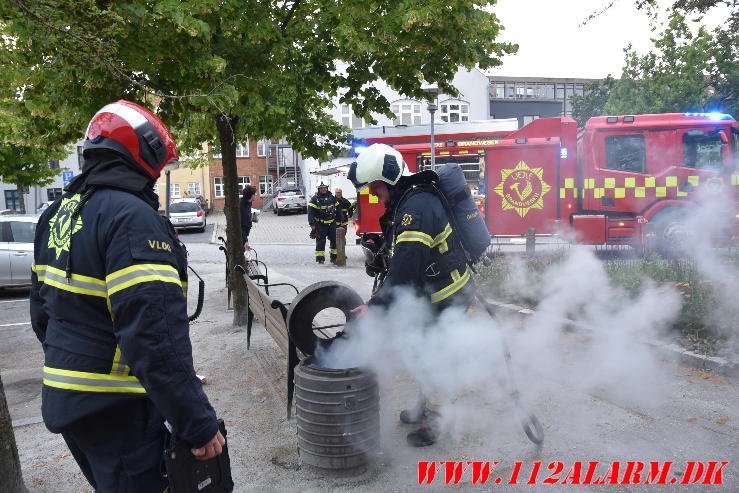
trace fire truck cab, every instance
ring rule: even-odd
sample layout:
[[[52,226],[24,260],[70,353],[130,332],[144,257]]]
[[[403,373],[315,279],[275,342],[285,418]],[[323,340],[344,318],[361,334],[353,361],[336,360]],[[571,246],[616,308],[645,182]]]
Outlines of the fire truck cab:
[[[736,229],[739,126],[728,114],[657,114],[598,117],[590,119],[582,129],[577,129],[575,121],[569,118],[539,119],[506,137],[490,150],[487,187],[487,221],[490,232],[496,235],[520,235],[530,227],[543,234],[562,234],[579,243],[601,245],[642,245],[650,238],[665,243],[675,240],[684,217],[697,205],[699,191],[716,194],[725,193],[729,199],[725,201],[727,222],[730,229]]]

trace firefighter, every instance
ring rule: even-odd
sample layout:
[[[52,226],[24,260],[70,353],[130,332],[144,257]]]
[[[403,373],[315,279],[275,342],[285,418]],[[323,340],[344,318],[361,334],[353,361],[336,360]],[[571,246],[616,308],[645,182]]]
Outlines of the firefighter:
[[[81,174],[67,186],[64,195],[40,216],[35,236],[30,309],[32,327],[44,349],[42,416],[49,431],[61,434],[89,483],[99,492],[162,492],[168,487],[159,470],[166,439],[165,418],[179,438],[190,444],[195,458],[207,460],[220,454],[225,441],[218,429],[218,420],[194,371],[186,307],[187,269],[186,252],[169,221],[159,215],[153,186],[165,165],[178,160],[177,148],[169,131],[157,116],[137,104],[122,100],[104,106],[93,117],[86,130]]]
[[[311,228],[310,236],[316,240],[315,257],[317,263],[324,264],[325,260],[325,253],[326,239],[329,238],[330,252],[330,262],[335,264],[337,255],[336,244],[336,225],[337,217],[341,218],[341,215],[336,198],[329,192],[328,186],[321,182],[318,187],[317,194],[312,197],[308,204],[308,221]]]
[[[336,188],[334,194],[340,209],[341,213],[341,217],[337,217],[337,227],[342,227],[347,228],[349,219],[353,216],[354,208],[351,202],[347,199],[343,197],[343,193],[341,188]]]
[[[426,299],[437,314],[447,307],[458,305],[469,306],[474,299],[475,287],[459,241],[453,233],[450,219],[438,196],[423,184],[423,174],[411,175],[399,152],[384,144],[374,144],[359,155],[356,162],[352,164],[348,176],[358,190],[368,186],[371,194],[376,196],[386,209],[380,220],[385,244],[378,246],[374,237],[366,250],[373,252],[373,262],[366,265],[369,275],[382,274],[385,280],[375,291],[367,304],[354,310],[359,313],[374,307],[388,307],[393,303],[397,287],[409,287]],[[422,396],[421,403],[415,410],[402,410],[400,418],[403,423],[420,425],[418,429],[407,435],[408,444],[418,447],[430,445],[436,442],[438,432],[436,425],[438,415],[436,407]],[[380,261],[377,257],[388,251],[388,259]],[[380,273],[384,265],[389,266],[385,272]]]

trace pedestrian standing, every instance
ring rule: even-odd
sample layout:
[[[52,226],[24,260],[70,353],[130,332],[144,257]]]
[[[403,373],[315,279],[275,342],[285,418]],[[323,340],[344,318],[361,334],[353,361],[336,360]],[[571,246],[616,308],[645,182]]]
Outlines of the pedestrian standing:
[[[186,249],[178,240],[171,224],[156,212],[157,198],[152,188],[164,167],[179,158],[175,143],[167,127],[152,112],[136,104],[121,100],[103,107],[94,116],[86,129],[81,174],[67,186],[64,195],[40,216],[35,236],[30,308],[32,328],[43,345],[45,360],[43,369],[42,416],[49,431],[61,434],[88,482],[99,492],[161,493],[168,486],[160,471],[166,437],[165,418],[173,427],[178,437],[191,445],[191,451],[198,460],[219,456],[226,441],[219,431],[217,419],[193,367],[186,298],[187,268]]]
[[[242,242],[245,250],[250,250],[251,248],[249,244],[249,235],[253,224],[252,211],[252,203],[256,188],[251,185],[246,185],[243,189],[239,204],[240,208],[240,222],[241,226]]]

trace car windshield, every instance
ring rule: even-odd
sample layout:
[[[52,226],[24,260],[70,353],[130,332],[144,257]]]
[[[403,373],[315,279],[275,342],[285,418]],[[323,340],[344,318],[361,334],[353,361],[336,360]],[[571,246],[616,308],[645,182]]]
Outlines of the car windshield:
[[[36,226],[36,222],[31,222],[11,221],[10,224],[13,240],[14,242],[23,243],[33,243]]]
[[[285,190],[279,192],[279,195],[284,196],[294,196],[299,195],[302,193],[298,190]]]
[[[170,213],[177,213],[196,212],[199,210],[199,206],[193,202],[178,202],[170,205]]]

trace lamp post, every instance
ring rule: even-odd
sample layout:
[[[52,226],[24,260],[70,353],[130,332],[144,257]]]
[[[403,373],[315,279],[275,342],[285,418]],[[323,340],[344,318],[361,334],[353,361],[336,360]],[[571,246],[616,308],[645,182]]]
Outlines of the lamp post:
[[[430,133],[431,169],[435,170],[435,152],[434,115],[437,110],[436,102],[439,94],[438,86],[435,83],[421,88],[423,92],[424,92],[433,98],[433,102],[428,104],[427,108],[430,114],[431,119],[430,126]]]

